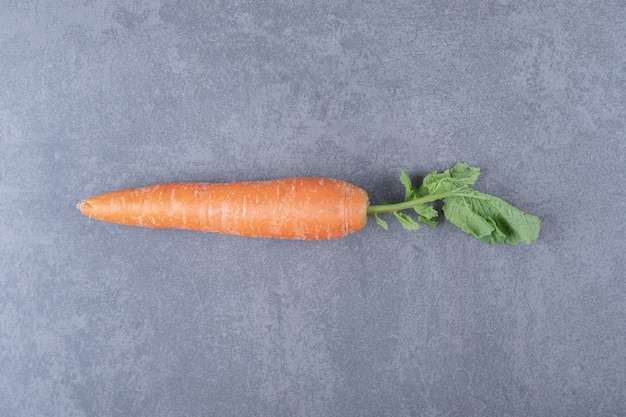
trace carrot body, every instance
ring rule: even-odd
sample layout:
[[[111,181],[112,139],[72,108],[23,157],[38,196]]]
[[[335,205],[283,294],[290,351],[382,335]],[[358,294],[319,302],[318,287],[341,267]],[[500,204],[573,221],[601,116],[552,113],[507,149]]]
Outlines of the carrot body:
[[[368,195],[363,189],[340,180],[325,178],[289,178],[269,181],[220,183],[172,183],[155,185],[141,188],[117,191],[92,197],[79,203],[78,208],[85,215],[98,220],[127,225],[154,228],[176,228],[257,237],[308,240],[322,240],[339,238],[363,228],[367,222]]]

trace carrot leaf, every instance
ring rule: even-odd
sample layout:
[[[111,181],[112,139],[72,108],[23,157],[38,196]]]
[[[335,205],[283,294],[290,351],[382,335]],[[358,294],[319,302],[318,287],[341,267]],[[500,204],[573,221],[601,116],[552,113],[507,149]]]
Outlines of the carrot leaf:
[[[414,207],[414,211],[419,214],[418,220],[421,222],[426,224],[432,228],[434,228],[438,225],[437,220],[439,214],[432,206],[425,204]]]
[[[520,243],[528,244],[537,239],[540,227],[540,221],[538,217],[522,212],[499,198],[470,189],[471,192],[464,196],[448,197],[444,199],[443,211],[446,219],[477,239],[482,242],[494,244],[507,243],[513,245]]]
[[[443,214],[446,219],[483,243],[496,244],[506,243],[513,245],[520,243],[530,243],[538,238],[541,222],[539,218],[515,208],[508,203],[494,196],[471,189],[470,186],[474,184],[480,175],[480,169],[464,163],[459,163],[442,172],[435,171],[424,178],[419,188],[414,188],[410,178],[404,170],[400,169],[400,180],[405,189],[405,200],[399,203],[374,205],[369,207],[368,214],[374,214],[377,224],[388,230],[387,222],[378,216],[383,213],[390,213],[399,221],[403,228],[410,230],[418,230],[421,222],[433,228],[437,226],[438,212],[429,204],[438,201],[443,201]],[[418,214],[417,221],[402,211],[411,209]]]
[[[467,187],[474,184],[480,174],[480,169],[476,167],[471,167],[465,163],[457,163],[455,166],[441,173],[434,172],[426,176],[423,181],[422,186],[417,190],[417,194],[421,196],[432,195],[451,191],[463,187]]]
[[[420,226],[416,221],[406,214],[401,212],[395,211],[396,212],[392,212],[392,213],[398,220],[404,229],[409,230],[419,230]]]
[[[411,180],[407,173],[402,169],[400,169],[400,180],[403,185],[404,185],[405,189],[405,200],[410,198],[410,197],[414,191]]]
[[[386,231],[388,231],[388,224],[386,221],[379,217],[379,214],[374,214],[374,216],[376,223]]]

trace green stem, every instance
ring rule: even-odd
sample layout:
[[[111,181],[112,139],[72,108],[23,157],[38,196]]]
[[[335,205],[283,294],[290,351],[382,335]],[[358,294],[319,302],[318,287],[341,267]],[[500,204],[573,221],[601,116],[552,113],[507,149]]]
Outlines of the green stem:
[[[389,204],[369,205],[367,212],[368,215],[394,212],[409,209],[428,203],[443,199],[447,197],[462,196],[467,196],[467,193],[459,192],[460,188],[451,192],[429,195],[417,199],[396,203]]]

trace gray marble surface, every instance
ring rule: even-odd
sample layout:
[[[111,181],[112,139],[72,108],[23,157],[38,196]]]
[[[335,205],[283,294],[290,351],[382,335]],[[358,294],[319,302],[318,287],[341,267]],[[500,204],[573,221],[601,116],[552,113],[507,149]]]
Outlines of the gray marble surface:
[[[622,1],[321,1],[3,1],[0,12],[0,416],[626,416],[626,189],[626,4]],[[288,242],[179,231],[132,228],[95,222],[78,214],[76,201],[103,191],[178,180],[220,181],[318,175],[342,178],[368,190],[374,203],[403,198],[396,170],[403,166],[416,181],[432,170],[447,168],[460,160],[483,168],[477,188],[497,195],[544,219],[540,239],[530,246],[492,247],[478,243],[448,223],[408,233],[392,222],[388,233],[371,223],[359,233],[331,242]]]

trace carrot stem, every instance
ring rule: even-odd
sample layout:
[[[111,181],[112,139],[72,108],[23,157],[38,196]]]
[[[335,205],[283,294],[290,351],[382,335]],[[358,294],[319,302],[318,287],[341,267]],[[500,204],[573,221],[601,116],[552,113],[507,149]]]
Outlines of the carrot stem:
[[[414,208],[424,204],[440,200],[448,197],[465,196],[468,194],[462,192],[458,189],[450,192],[428,195],[427,196],[412,200],[389,204],[385,204],[371,205],[368,207],[367,214],[370,215],[395,212]]]

